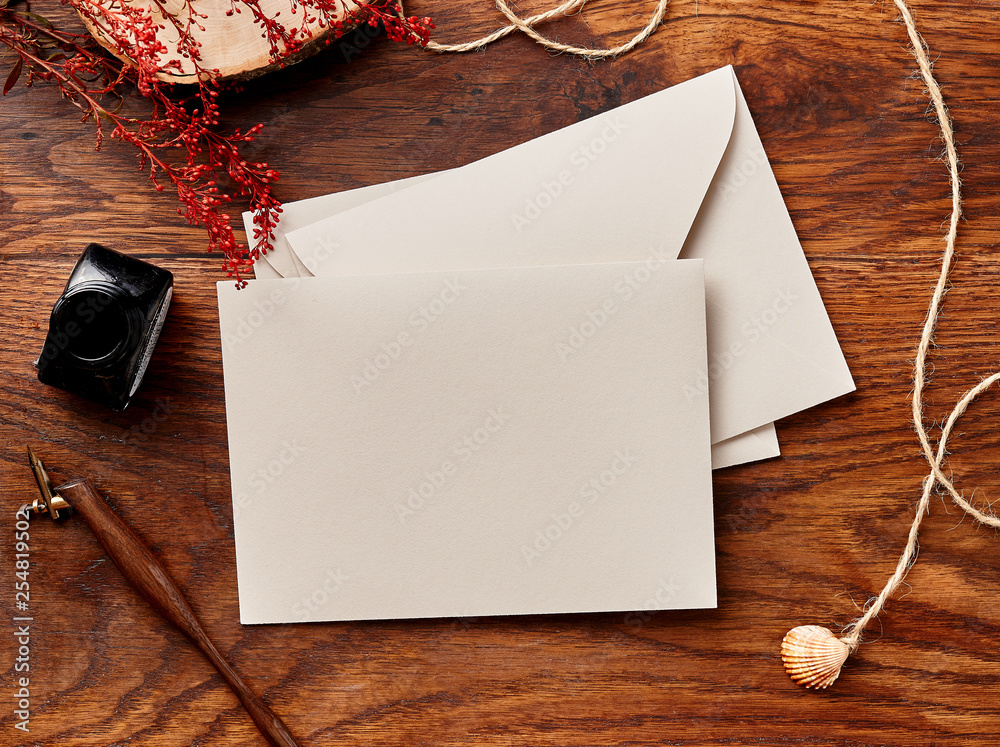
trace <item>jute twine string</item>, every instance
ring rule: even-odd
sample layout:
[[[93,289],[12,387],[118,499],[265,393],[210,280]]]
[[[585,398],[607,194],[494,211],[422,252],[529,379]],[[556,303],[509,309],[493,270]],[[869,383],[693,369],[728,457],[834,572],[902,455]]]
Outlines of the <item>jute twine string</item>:
[[[954,256],[959,222],[962,210],[960,168],[951,120],[935,77],[926,44],[917,29],[912,13],[904,0],[893,0],[905,25],[914,55],[941,130],[950,180],[952,209],[938,277],[923,326],[914,363],[911,416],[923,453],[932,471],[923,480],[922,490],[909,531],[906,544],[893,573],[879,594],[866,605],[862,616],[848,625],[839,640],[826,628],[806,625],[790,630],[782,642],[781,651],[786,670],[795,682],[814,688],[824,688],[836,680],[843,663],[860,645],[864,629],[881,611],[902,583],[917,557],[919,528],[936,487],[943,487],[959,507],[979,522],[1000,529],[1000,520],[991,512],[984,512],[971,505],[942,471],[948,443],[956,423],[974,399],[1000,379],[1000,372],[985,378],[961,397],[944,423],[935,450],[924,423],[924,392],[927,381],[927,356],[934,335]]]
[[[516,15],[505,0],[496,0],[496,4],[501,13],[508,19],[509,25],[481,38],[458,44],[445,44],[429,41],[425,48],[437,52],[466,52],[479,50],[491,43],[515,31],[520,31],[551,51],[576,55],[591,59],[599,59],[613,57],[629,52],[648,38],[663,20],[669,0],[657,0],[656,8],[645,26],[628,41],[623,44],[607,49],[590,48],[564,44],[544,36],[535,30],[535,26],[559,16],[569,15],[580,10],[587,0],[568,0],[561,5],[549,11],[522,19]]]
[[[960,167],[951,119],[933,71],[926,44],[918,31],[912,13],[904,0],[893,0],[904,22],[918,67],[934,109],[944,142],[950,182],[952,208],[940,270],[923,327],[914,364],[914,382],[911,413],[922,451],[932,471],[924,480],[922,492],[908,535],[907,542],[893,573],[878,596],[867,605],[864,614],[848,626],[841,640],[853,651],[859,646],[864,628],[880,613],[889,598],[896,592],[916,558],[918,547],[918,532],[923,516],[928,512],[930,498],[937,484],[944,487],[957,505],[979,522],[1000,529],[1000,518],[980,510],[968,502],[942,470],[949,438],[958,419],[976,397],[1000,379],[1000,373],[991,375],[963,395],[950,414],[942,428],[935,452],[924,423],[924,394],[927,378],[927,357],[936,327],[954,256],[959,222],[962,210]]]

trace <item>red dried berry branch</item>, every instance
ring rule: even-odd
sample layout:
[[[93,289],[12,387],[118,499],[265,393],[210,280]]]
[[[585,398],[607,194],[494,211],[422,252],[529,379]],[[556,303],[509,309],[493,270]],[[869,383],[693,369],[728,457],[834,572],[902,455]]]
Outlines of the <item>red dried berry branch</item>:
[[[168,183],[175,189],[181,206],[177,211],[192,225],[202,225],[208,233],[208,250],[223,252],[226,272],[241,288],[254,261],[271,248],[281,207],[271,190],[280,175],[266,163],[246,160],[239,149],[256,138],[264,125],[226,134],[215,131],[220,119],[218,71],[204,68],[195,30],[205,30],[193,0],[185,0],[180,11],[170,11],[158,0],[149,8],[102,0],[61,0],[76,9],[105,40],[115,55],[109,55],[90,36],[59,31],[43,18],[25,9],[14,9],[15,0],[0,0],[0,47],[11,51],[16,59],[5,81],[2,94],[6,95],[24,74],[27,87],[41,81],[55,85],[64,97],[83,112],[82,120],[94,122],[98,150],[109,126],[110,137],[136,147],[141,166],[157,190],[163,191]],[[309,37],[307,26],[318,23],[337,38],[361,23],[384,27],[389,39],[425,45],[433,25],[429,18],[403,17],[396,0],[382,0],[346,8],[340,0],[288,0],[297,24],[283,24],[263,12],[257,0],[233,0],[229,13],[239,13],[246,7],[269,44],[272,62],[281,62],[298,51]],[[236,240],[229,216],[219,210],[235,198],[247,198],[255,223],[251,249]],[[124,115],[121,104],[134,90],[149,102],[145,117]],[[157,75],[172,71],[190,74],[194,85],[179,87],[162,81]],[[166,25],[177,38],[170,53],[159,38]],[[218,186],[222,180],[232,185],[228,190]],[[168,155],[179,150],[180,160]]]

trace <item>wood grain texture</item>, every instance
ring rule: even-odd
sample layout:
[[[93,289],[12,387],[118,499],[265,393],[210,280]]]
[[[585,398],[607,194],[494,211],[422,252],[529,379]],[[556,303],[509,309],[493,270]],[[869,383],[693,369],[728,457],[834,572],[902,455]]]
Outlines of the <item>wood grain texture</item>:
[[[279,717],[245,684],[206,634],[183,594],[172,581],[168,572],[129,526],[113,511],[88,478],[78,478],[55,488],[56,494],[66,502],[75,514],[84,519],[110,558],[133,588],[158,612],[194,643],[231,688],[263,735],[273,747],[299,747]]]
[[[909,595],[893,601],[830,691],[806,693],[784,675],[778,653],[781,637],[795,624],[845,625],[893,571],[926,470],[909,422],[910,367],[938,264],[950,201],[938,134],[895,11],[886,3],[675,1],[661,30],[632,54],[604,64],[553,56],[522,38],[506,38],[483,53],[442,57],[375,39],[344,65],[326,53],[225,96],[228,125],[267,125],[253,151],[283,172],[278,194],[291,200],[461,165],[728,63],[734,65],[858,386],[858,392],[779,422],[783,457],[715,474],[719,609],[632,616],[617,614],[243,627],[238,620],[222,372],[214,287],[222,259],[205,254],[202,232],[182,224],[171,199],[150,189],[128,148],[108,142],[99,154],[76,112],[43,87],[14,90],[0,105],[0,557],[5,620],[14,616],[12,549],[16,508],[35,495],[23,448],[30,442],[57,480],[89,475],[174,576],[210,636],[248,682],[306,745],[777,745],[970,745],[996,742],[1000,664],[1000,537],[974,525],[942,497],[925,522]],[[265,744],[234,696],[192,646],[133,592],[82,522],[31,526],[31,733],[13,729],[13,640],[4,634],[0,743],[65,747]],[[960,395],[999,365],[997,317],[1000,172],[998,0],[916,2],[912,5],[955,120],[967,200],[956,265],[933,352],[927,417],[941,422]],[[138,255],[175,273],[176,299],[145,385],[130,410],[117,414],[37,383],[31,364],[42,344],[47,316],[79,252],[91,240]],[[990,392],[974,405],[958,427],[948,466],[961,489],[981,503],[997,499],[1000,398]],[[547,27],[563,41],[607,46],[624,40],[653,6],[596,0],[583,13]],[[489,3],[413,0],[407,10],[435,17],[438,41],[460,41],[495,28],[499,16]]]

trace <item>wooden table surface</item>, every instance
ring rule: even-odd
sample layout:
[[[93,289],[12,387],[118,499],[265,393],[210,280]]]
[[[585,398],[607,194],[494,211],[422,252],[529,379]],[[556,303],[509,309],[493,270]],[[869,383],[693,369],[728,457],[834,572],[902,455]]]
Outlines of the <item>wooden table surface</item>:
[[[306,745],[692,745],[696,744],[963,745],[995,743],[1000,713],[1000,540],[942,498],[933,500],[906,595],[892,602],[831,690],[815,694],[792,684],[777,655],[781,638],[791,626],[813,622],[839,630],[881,586],[896,564],[927,469],[910,422],[911,363],[938,265],[950,197],[939,137],[892,3],[676,0],[653,38],[625,57],[599,64],[550,54],[524,37],[505,39],[479,54],[441,56],[376,39],[345,65],[329,52],[226,96],[227,125],[267,125],[253,150],[282,172],[278,196],[293,200],[461,165],[726,64],[734,65],[858,387],[857,392],[779,422],[782,457],[715,473],[719,609],[634,616],[611,614],[245,627],[239,625],[220,346],[214,283],[223,277],[220,257],[206,254],[204,233],[184,225],[170,196],[150,189],[130,148],[110,142],[95,154],[92,129],[48,87],[17,88],[0,103],[0,569],[3,623],[0,743],[65,747],[265,744],[235,697],[201,656],[130,589],[81,520],[31,525],[30,734],[14,729],[14,511],[35,495],[24,447],[31,443],[57,478],[91,475],[174,575],[221,650]],[[956,265],[933,355],[927,419],[941,422],[961,393],[998,368],[997,314],[1000,190],[1000,0],[917,2],[912,4],[955,121],[966,200]],[[32,364],[41,347],[50,310],[82,248],[93,240],[156,262],[176,275],[176,299],[146,382],[132,408],[118,414],[38,383]],[[999,497],[1000,398],[989,392],[971,408],[957,431],[948,469],[981,506]],[[548,28],[562,40],[599,46],[621,43],[654,5],[594,0],[593,7]],[[499,23],[489,1],[414,0],[408,10],[435,17],[438,41],[464,40]]]

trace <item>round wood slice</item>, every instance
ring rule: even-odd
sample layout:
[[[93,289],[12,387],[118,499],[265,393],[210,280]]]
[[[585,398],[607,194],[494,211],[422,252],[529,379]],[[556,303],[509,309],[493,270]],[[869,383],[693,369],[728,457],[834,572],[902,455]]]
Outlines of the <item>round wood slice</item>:
[[[180,56],[177,50],[179,31],[165,18],[164,11],[186,23],[189,2],[198,13],[205,16],[192,25],[190,33],[200,44],[200,67],[219,80],[247,80],[281,66],[272,57],[269,44],[259,21],[255,20],[250,8],[235,0],[160,0],[155,4],[150,0],[101,0],[109,10],[120,7],[119,3],[148,9],[155,20],[163,27],[156,36],[169,51],[161,57],[164,64],[172,60],[181,60],[181,70],[161,69],[156,76],[167,83],[195,83],[195,65],[191,60]],[[299,37],[305,42],[300,50],[282,61],[286,65],[315,53],[323,46],[322,41],[330,32],[329,25],[320,25],[317,19],[306,23],[302,6],[292,0],[259,0],[260,11],[267,17],[278,20],[287,28],[293,27],[301,31]],[[105,33],[88,18],[82,17],[88,29],[101,45],[126,62],[133,62],[118,51]],[[350,10],[364,4],[369,0],[338,0],[341,19]],[[227,15],[234,7],[241,11]]]

